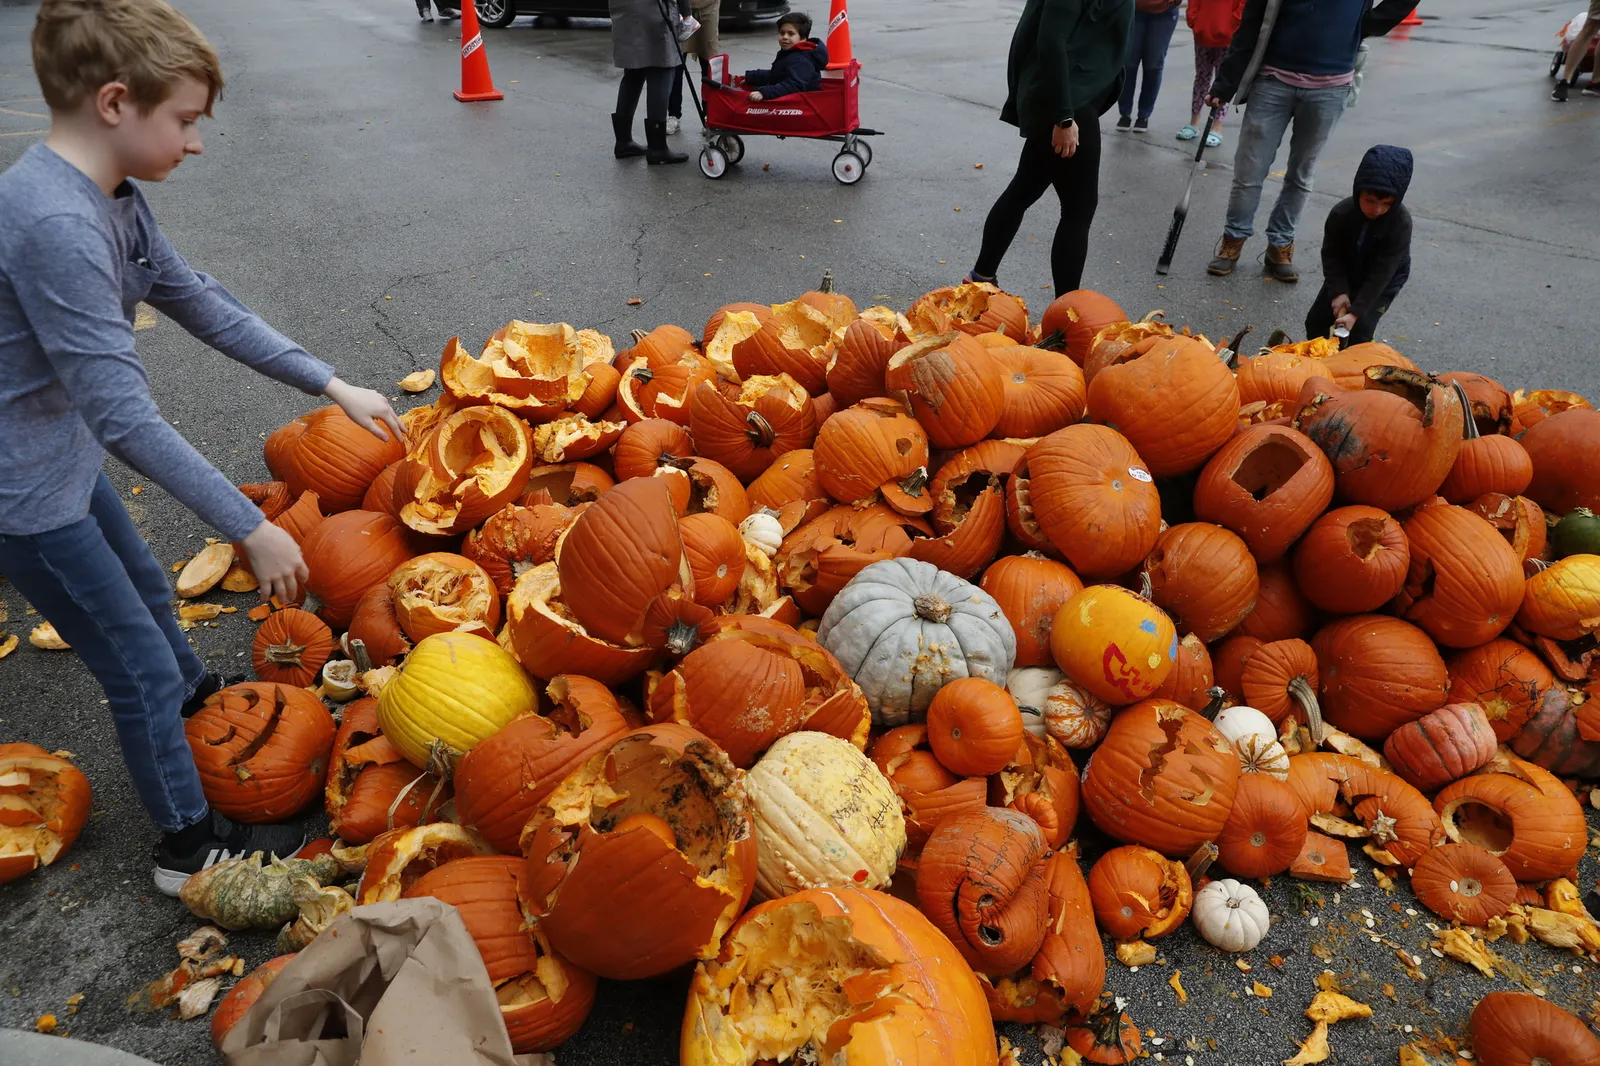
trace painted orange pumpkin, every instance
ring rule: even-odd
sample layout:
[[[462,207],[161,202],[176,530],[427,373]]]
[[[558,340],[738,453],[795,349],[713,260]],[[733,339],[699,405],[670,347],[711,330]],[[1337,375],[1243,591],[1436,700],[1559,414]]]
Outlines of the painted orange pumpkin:
[[[1177,636],[1171,619],[1150,601],[1116,585],[1095,585],[1076,593],[1061,606],[1051,624],[1051,652],[1060,669],[1092,694],[1116,707],[1152,696],[1172,670],[1177,652]]]

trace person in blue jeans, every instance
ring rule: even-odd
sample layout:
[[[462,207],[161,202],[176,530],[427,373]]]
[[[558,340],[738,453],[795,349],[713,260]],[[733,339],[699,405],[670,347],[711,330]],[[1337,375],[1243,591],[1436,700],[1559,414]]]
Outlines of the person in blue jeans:
[[[1343,112],[1352,89],[1358,50],[1364,37],[1386,35],[1415,5],[1415,0],[1250,0],[1207,98],[1207,105],[1247,104],[1236,147],[1233,178],[1223,236],[1207,270],[1214,276],[1232,275],[1252,229],[1263,186],[1285,134],[1293,127],[1283,188],[1268,218],[1264,274],[1275,280],[1294,283],[1300,277],[1292,261],[1297,222],[1311,192],[1317,158]]]
[[[1179,18],[1180,0],[1135,0],[1135,18],[1119,101],[1119,118],[1116,124],[1118,130],[1146,131],[1160,90],[1166,55]],[[1137,117],[1133,118],[1136,84],[1141,66],[1143,71],[1143,82],[1137,86],[1138,104]]]
[[[163,236],[135,179],[159,182],[202,147],[197,128],[223,86],[217,55],[195,27],[162,0],[42,0],[32,38],[33,65],[51,114],[50,133],[0,175],[0,570],[76,651],[106,692],[124,760],[142,805],[162,835],[154,851],[154,882],[164,894],[176,895],[188,876],[225,858],[260,850],[289,858],[305,841],[300,825],[238,825],[208,807],[182,724],[224,681],[205,667],[173,620],[168,576],[139,533],[101,467],[107,451],[158,484],[228,539],[241,543],[266,598],[294,601],[308,572],[298,546],[161,417],[134,342],[135,308],[144,300],[223,354],[309,394],[326,396],[379,438],[404,439],[396,416],[380,393],[346,384],[329,366],[272,329],[210,277],[192,269]]]

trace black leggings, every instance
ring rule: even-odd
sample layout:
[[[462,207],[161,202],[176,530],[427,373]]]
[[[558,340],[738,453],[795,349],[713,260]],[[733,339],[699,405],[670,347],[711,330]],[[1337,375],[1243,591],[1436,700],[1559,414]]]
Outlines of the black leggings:
[[[1097,206],[1101,140],[1097,116],[1079,123],[1080,143],[1072,158],[1063,158],[1054,152],[1049,137],[1029,137],[1024,144],[1014,178],[992,207],[984,226],[982,247],[974,269],[980,275],[993,277],[1016,234],[1027,211],[1052,185],[1061,203],[1061,215],[1052,245],[1051,268],[1056,295],[1078,288],[1087,256],[1089,231]]]
[[[681,118],[683,113],[684,77],[684,67],[674,68],[674,76],[668,104],[668,113],[674,117]],[[702,83],[709,78],[709,63],[700,60]]]
[[[668,102],[676,67],[662,67],[625,68],[619,87],[616,112],[631,124],[642,89],[649,88],[646,97],[647,120],[665,122]]]

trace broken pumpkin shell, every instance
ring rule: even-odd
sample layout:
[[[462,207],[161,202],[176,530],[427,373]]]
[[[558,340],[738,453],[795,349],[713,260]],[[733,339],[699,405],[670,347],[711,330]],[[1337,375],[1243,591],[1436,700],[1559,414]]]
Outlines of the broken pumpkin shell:
[[[1453,842],[1475,843],[1501,859],[1519,881],[1537,881],[1561,876],[1578,862],[1588,844],[1583,808],[1555,775],[1535,764],[1501,753],[1480,771],[1446,786],[1433,801],[1445,835]]]
[[[473,830],[448,822],[440,822],[412,828],[397,828],[377,836],[366,848],[366,865],[356,897],[359,905],[398,900],[419,880],[430,871],[451,861],[469,856],[490,854],[493,850],[487,841]]]
[[[1258,564],[1270,563],[1284,556],[1294,543],[1328,507],[1333,495],[1333,469],[1319,448],[1303,434],[1286,427],[1256,425],[1238,434],[1210,459],[1201,473],[1194,492],[1194,513],[1200,519],[1221,525],[1241,535]]]
[[[436,633],[453,632],[469,633],[493,640],[500,621],[499,593],[487,572],[470,558],[447,552],[435,552],[415,557],[396,567],[389,577],[388,584],[398,621],[409,640],[418,642]]]
[[[490,576],[499,595],[509,595],[518,578],[534,566],[555,560],[556,546],[561,536],[577,518],[579,510],[559,504],[541,504],[529,507],[510,505],[492,515],[466,536],[461,554],[479,565]]]
[[[698,454],[726,466],[742,482],[752,481],[765,471],[777,457],[794,450],[809,448],[815,439],[818,425],[812,400],[806,389],[786,374],[752,377],[725,393],[710,382],[701,382],[692,395],[689,426]]]
[[[1123,846],[1108,850],[1094,865],[1087,879],[1098,927],[1117,940],[1129,940],[1140,937],[1154,939],[1169,934],[1183,924],[1194,901],[1191,882],[1183,863],[1168,859],[1147,847]]]
[[[527,424],[507,409],[489,406],[471,406],[448,416],[408,455],[396,474],[393,497],[398,516],[408,527],[423,534],[446,535],[465,532],[516,499],[526,488],[533,461],[532,441]]]
[[[89,780],[76,766],[31,744],[0,744],[0,885],[17,879],[39,867],[52,864],[74,844],[89,814],[93,796]]]
[[[892,509],[915,516],[931,510],[934,503],[925,488],[928,477],[929,447],[927,434],[903,403],[891,398],[871,398],[834,414],[820,427],[813,449],[818,480],[825,491],[840,503],[866,505],[882,498]]]
[[[1052,736],[1036,737],[1029,734],[1024,736],[1016,754],[1008,765],[990,777],[988,798],[992,806],[1010,808],[1026,815],[1038,825],[1048,847],[1053,849],[1064,846],[1073,833],[1080,808],[1080,785],[1077,769],[1066,749]]]
[[[1417,861],[1411,873],[1411,884],[1419,900],[1437,915],[1449,921],[1458,921],[1465,925],[1485,927],[1491,919],[1506,914],[1515,901],[1518,884],[1502,860],[1483,848],[1464,843],[1446,843],[1432,848]]]
[[[577,330],[565,323],[544,324],[514,320],[493,335],[478,358],[470,356],[455,336],[448,342],[440,360],[440,375],[445,389],[456,399],[503,408],[536,422],[551,420],[582,399],[590,381],[586,366],[611,362],[615,354],[609,338],[592,330]]]
[[[1443,840],[1445,829],[1424,795],[1394,773],[1380,769],[1351,756],[1319,752],[1292,756],[1287,782],[1308,816],[1316,822],[1316,816],[1349,809],[1358,824],[1350,835],[1364,835],[1406,865],[1412,865],[1427,850]]]
[[[501,635],[501,642],[532,676],[549,679],[566,672],[580,674],[609,686],[621,685],[647,670],[657,653],[651,647],[614,645],[589,633],[567,606],[555,561],[533,567],[520,576],[506,603],[507,624]]]
[[[946,818],[934,831],[920,853],[917,870],[917,903],[922,912],[945,934],[975,971],[993,975],[1009,974],[1030,962],[1042,944],[1049,919],[1044,860],[1050,852],[1037,825],[1023,814],[1001,808],[987,807]]]

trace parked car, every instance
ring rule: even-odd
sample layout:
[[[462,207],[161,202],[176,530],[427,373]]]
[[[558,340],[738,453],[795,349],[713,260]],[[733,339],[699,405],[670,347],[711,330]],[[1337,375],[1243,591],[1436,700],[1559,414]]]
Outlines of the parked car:
[[[607,0],[475,0],[480,22],[490,27],[505,28],[520,16],[542,16],[596,18],[609,18]],[[725,24],[746,25],[777,18],[791,10],[787,0],[721,0],[721,22]]]

